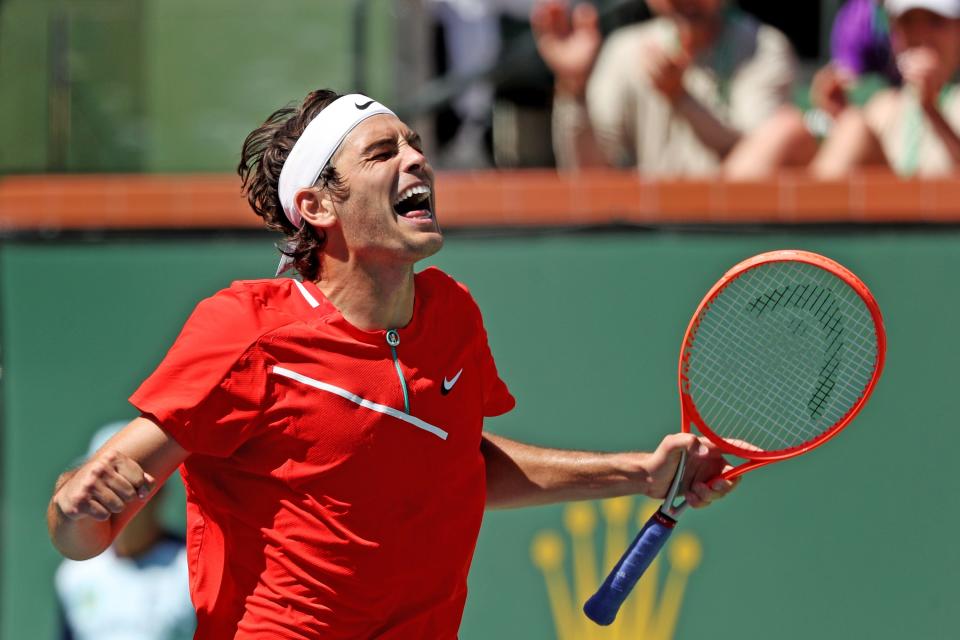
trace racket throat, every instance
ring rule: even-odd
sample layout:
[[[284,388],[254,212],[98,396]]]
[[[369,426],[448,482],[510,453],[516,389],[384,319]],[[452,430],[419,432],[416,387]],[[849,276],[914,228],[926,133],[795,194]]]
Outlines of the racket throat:
[[[683,450],[672,482],[658,513],[668,519],[671,523],[676,524],[676,520],[688,506],[681,496],[679,505],[676,501],[679,495],[686,464],[687,456],[686,450]]]

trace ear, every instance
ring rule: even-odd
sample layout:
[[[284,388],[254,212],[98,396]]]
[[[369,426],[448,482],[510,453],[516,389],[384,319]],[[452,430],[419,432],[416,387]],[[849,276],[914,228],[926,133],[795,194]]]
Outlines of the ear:
[[[316,228],[331,228],[337,221],[337,215],[333,201],[327,192],[317,186],[299,189],[294,196],[294,203],[300,213],[302,218]]]

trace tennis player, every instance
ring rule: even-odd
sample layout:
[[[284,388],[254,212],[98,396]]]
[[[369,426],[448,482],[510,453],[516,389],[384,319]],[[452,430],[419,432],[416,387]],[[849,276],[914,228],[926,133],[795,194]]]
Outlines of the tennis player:
[[[683,449],[690,455],[686,497],[695,506],[704,506],[732,489],[727,481],[705,486],[727,463],[709,443],[689,434],[670,434],[652,453],[591,453],[544,449],[483,432],[483,419],[510,411],[515,402],[494,365],[479,309],[466,288],[436,268],[414,273],[414,264],[440,250],[443,239],[437,220],[433,173],[416,134],[387,108],[367,96],[314,91],[298,107],[280,109],[246,139],[239,170],[249,202],[268,227],[285,233],[284,262],[301,277],[238,282],[199,304],[163,361],[130,399],[141,414],[81,467],[61,476],[49,505],[48,522],[53,543],[67,558],[89,558],[103,551],[166,477],[180,466],[186,487],[190,587],[197,614],[197,638],[221,640],[227,638],[456,638],[466,595],[467,574],[485,507],[508,507],[629,494],[663,497]]]

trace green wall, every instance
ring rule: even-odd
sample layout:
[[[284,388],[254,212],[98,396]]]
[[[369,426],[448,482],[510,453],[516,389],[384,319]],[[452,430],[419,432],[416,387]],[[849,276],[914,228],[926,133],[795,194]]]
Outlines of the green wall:
[[[93,171],[231,171],[237,165],[240,141],[275,109],[302,98],[310,90],[323,87],[351,91],[353,39],[351,21],[353,0],[284,0],[273,2],[245,0],[0,0],[0,168],[0,172]],[[367,90],[383,101],[391,102],[394,88],[394,6],[392,0],[369,0]]]
[[[684,326],[704,291],[728,267],[752,253],[789,246],[822,252],[851,267],[869,284],[884,310],[889,336],[888,367],[870,404],[850,429],[817,454],[748,475],[735,495],[708,511],[687,513],[680,527],[701,541],[703,557],[685,584],[675,638],[940,638],[952,635],[960,555],[956,544],[958,479],[953,465],[956,323],[960,308],[953,277],[960,271],[960,232],[945,230],[920,232],[886,231],[825,234],[568,233],[518,237],[451,236],[436,262],[470,287],[484,310],[498,367],[520,402],[515,412],[489,422],[491,430],[532,442],[573,448],[649,448],[677,425],[676,358]],[[270,237],[0,243],[0,301],[3,365],[3,532],[0,635],[4,640],[52,637],[50,580],[58,558],[46,539],[43,512],[55,476],[76,457],[99,424],[131,414],[124,400],[163,355],[195,301],[237,279],[269,276],[275,265]],[[531,540],[542,530],[556,530],[570,549],[563,506],[488,513],[479,543],[461,638],[556,638],[543,577],[530,559]]]

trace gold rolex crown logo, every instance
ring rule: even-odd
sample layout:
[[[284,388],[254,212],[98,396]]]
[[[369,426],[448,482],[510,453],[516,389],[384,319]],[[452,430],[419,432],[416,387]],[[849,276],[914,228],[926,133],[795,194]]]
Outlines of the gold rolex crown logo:
[[[603,566],[599,565],[596,558],[597,512],[594,503],[585,502],[571,503],[565,508],[564,525],[572,541],[572,589],[564,566],[565,552],[563,538],[553,530],[542,531],[535,536],[531,546],[532,561],[543,573],[558,640],[669,640],[673,637],[688,576],[699,564],[701,557],[701,545],[693,534],[683,531],[674,533],[664,552],[669,566],[664,567],[660,558],[653,562],[623,606],[615,622],[608,627],[597,626],[582,613],[582,605],[595,591],[606,574],[615,564],[636,532],[646,521],[658,505],[648,500],[639,508],[635,528],[630,517],[634,510],[634,500],[630,496],[600,501],[599,506],[606,524]],[[661,587],[661,568],[666,573]]]

